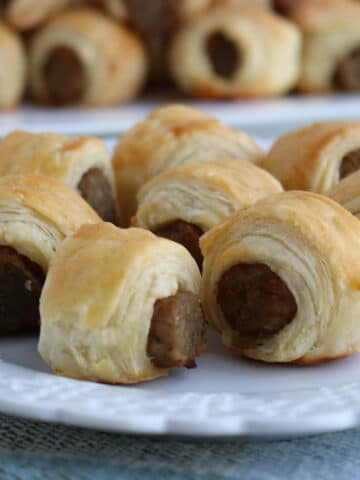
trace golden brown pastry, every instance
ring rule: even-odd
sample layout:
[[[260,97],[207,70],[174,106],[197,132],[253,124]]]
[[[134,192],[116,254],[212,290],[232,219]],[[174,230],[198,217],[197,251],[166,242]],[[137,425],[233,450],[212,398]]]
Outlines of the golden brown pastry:
[[[37,31],[32,42],[30,52],[30,85],[34,96],[42,102],[54,105],[80,104],[92,106],[117,104],[128,100],[137,94],[143,84],[146,74],[147,62],[143,48],[136,36],[124,27],[99,12],[88,9],[83,9],[62,14]]]
[[[131,25],[141,37],[147,50],[150,60],[150,75],[151,79],[158,82],[166,80],[168,75],[167,68],[167,60],[168,46],[172,37],[179,27],[184,23],[198,17],[209,7],[211,0],[153,0],[149,1],[139,0],[124,0],[126,5],[129,19]]]
[[[327,92],[333,90],[360,91],[360,34],[358,26],[360,19],[360,2],[349,0],[299,0],[286,4],[284,10],[289,19],[295,23],[302,31],[304,39],[302,69],[299,84],[300,89],[307,92]]]
[[[206,115],[201,112],[190,107],[179,105],[170,105],[154,111],[120,138],[115,151],[113,162],[118,197],[124,226],[129,224],[132,215],[134,215],[137,207],[136,194],[141,185],[156,175],[172,167],[184,164],[210,162],[228,158],[236,158],[240,160],[257,161],[263,155],[262,151],[249,136],[244,133],[227,127],[217,120]]]
[[[272,0],[212,0],[211,4],[211,8],[226,7],[230,7],[228,6],[234,7],[253,6],[264,7],[268,8],[272,7]]]
[[[308,190],[320,193],[325,193],[343,178],[357,170],[360,165],[360,122],[320,122],[290,132],[280,137],[267,155],[260,163],[262,167],[266,169],[280,180],[285,189],[291,189]]]
[[[201,97],[252,97],[284,94],[296,85],[299,75],[301,38],[297,27],[286,20],[266,9],[252,6],[236,8],[232,6],[214,9],[197,20],[186,25],[174,38],[169,55],[170,70],[177,85],[186,93]]]
[[[51,16],[59,12],[75,1],[73,0],[5,0],[4,15],[7,21],[18,30],[28,30],[37,27]]]
[[[159,238],[147,231],[139,229],[119,229],[110,224],[103,223],[84,227],[63,243],[51,264],[41,299],[41,328],[39,351],[43,358],[56,373],[71,377],[109,383],[134,383],[159,377],[167,374],[168,368],[175,366],[195,367],[194,358],[202,352],[205,341],[205,325],[199,300],[200,274],[195,262],[185,248],[173,242]]]
[[[8,109],[16,106],[21,99],[25,88],[26,72],[26,58],[24,49],[20,37],[5,24],[0,21],[0,109]]]
[[[252,205],[265,196],[282,191],[282,187],[278,181],[264,170],[249,162],[240,162],[234,159],[219,162],[182,165],[162,173],[143,185],[138,194],[138,207],[136,216],[133,220],[134,225],[151,230],[158,235],[177,242],[185,246],[192,255],[201,269],[203,260],[199,245],[199,240],[202,234],[210,229],[239,209]]]
[[[113,174],[110,158],[106,145],[101,139],[93,137],[69,137],[54,133],[46,133],[38,134],[22,131],[15,131],[6,136],[0,143],[0,176],[12,174],[32,174],[52,177],[78,192],[94,209],[104,220],[117,223],[117,205]]]
[[[360,171],[350,175],[341,181],[330,190],[326,195],[339,203],[348,210],[354,215],[360,219]]]
[[[308,192],[293,191],[274,195],[260,201],[252,207],[239,211],[203,236],[200,243],[204,258],[202,298],[206,318],[221,332],[223,343],[236,353],[252,358],[268,362],[295,362],[305,364],[313,364],[349,355],[360,350],[360,222],[342,207],[327,197]]]
[[[125,0],[87,0],[91,5],[98,6],[105,10],[109,14],[115,18],[123,21],[128,20],[128,14],[127,9],[125,4]]]
[[[49,264],[57,248],[64,238],[75,231],[83,224],[99,222],[100,218],[80,196],[60,183],[50,178],[31,175],[14,175],[0,178],[0,296],[1,300],[0,319],[0,333],[10,333],[29,330],[39,327],[39,297]]]

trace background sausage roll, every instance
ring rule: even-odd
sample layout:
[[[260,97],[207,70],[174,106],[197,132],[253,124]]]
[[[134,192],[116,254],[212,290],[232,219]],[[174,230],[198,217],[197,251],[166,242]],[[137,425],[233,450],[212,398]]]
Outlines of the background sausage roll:
[[[207,9],[211,0],[153,0],[149,1],[139,0],[124,0],[126,5],[130,23],[136,31],[141,37],[147,49],[150,60],[150,79],[161,82],[168,78],[167,59],[168,45],[172,37],[179,27],[185,22],[197,17]]]
[[[360,219],[360,170],[342,180],[330,190],[326,195],[339,203],[348,210],[354,215]]]
[[[133,97],[141,88],[145,79],[147,63],[143,48],[136,36],[125,28],[111,19],[94,10],[84,9],[62,14],[47,24],[34,35],[30,50],[30,86],[33,94],[39,101],[54,105],[83,104],[92,106],[117,104]]]
[[[360,222],[340,205],[326,197],[314,193],[293,191],[274,195],[259,201],[256,205],[240,211],[204,235],[200,241],[204,259],[202,298],[205,316],[221,332],[224,343],[235,352],[248,357],[268,362],[296,362],[306,364],[316,363],[349,355],[360,350]]]
[[[227,158],[236,158],[240,160],[257,161],[263,155],[262,151],[250,137],[244,133],[227,127],[219,121],[204,114],[190,107],[179,105],[170,105],[154,111],[119,139],[114,155],[113,164],[120,208],[123,215],[122,221],[124,225],[129,224],[131,217],[136,213],[136,194],[141,185],[156,175],[172,167],[184,164],[210,162]]]
[[[152,379],[167,374],[167,369],[174,366],[195,366],[194,359],[203,350],[205,339],[205,325],[199,300],[200,274],[195,262],[185,248],[173,242],[159,238],[147,231],[139,229],[122,230],[106,223],[83,227],[65,242],[52,262],[41,299],[41,329],[39,345],[40,354],[54,371],[65,376],[110,383],[133,383]]]
[[[1,300],[0,319],[0,333],[9,333],[33,329],[39,326],[39,298],[49,263],[59,245],[67,235],[72,233],[85,223],[94,223],[100,221],[99,217],[80,196],[60,183],[47,177],[14,175],[0,178],[0,296]]]
[[[273,177],[265,171],[249,162],[240,162],[236,160],[225,160],[220,162],[183,165],[164,172],[143,185],[138,194],[138,208],[133,224],[150,230],[158,235],[178,242],[185,246],[190,252],[196,261],[200,269],[202,268],[202,256],[199,245],[200,236],[239,209],[249,206],[265,196],[282,191],[280,183]]]
[[[16,106],[21,99],[25,88],[26,74],[26,58],[24,49],[20,37],[5,24],[0,21],[0,109],[8,109]]]
[[[229,7],[212,10],[201,18],[185,26],[174,38],[169,56],[170,69],[174,80],[183,91],[196,96],[205,97],[247,97],[276,95],[287,92],[297,83],[299,74],[301,38],[297,27],[266,9],[257,7]]]
[[[5,0],[5,4],[4,13],[6,20],[18,30],[28,30],[36,27],[48,19],[52,15],[57,13],[75,1],[73,0]]]
[[[360,163],[360,122],[320,122],[289,132],[278,139],[266,157],[259,164],[279,179],[286,190],[296,189],[308,190],[320,193],[325,193],[343,178],[359,169]]]
[[[325,92],[338,89],[348,91],[360,90],[360,32],[358,27],[360,20],[360,3],[350,0],[303,0],[290,2],[285,9],[289,19],[296,23],[303,33],[304,40],[302,64],[302,70],[299,83],[300,90],[311,92]]]
[[[4,138],[0,143],[0,176],[12,174],[28,174],[43,175],[52,177],[78,192],[94,209],[104,220],[116,223],[117,219],[117,205],[113,173],[109,154],[106,145],[101,139],[94,137],[69,137],[53,133],[35,134],[23,131],[15,131]]]

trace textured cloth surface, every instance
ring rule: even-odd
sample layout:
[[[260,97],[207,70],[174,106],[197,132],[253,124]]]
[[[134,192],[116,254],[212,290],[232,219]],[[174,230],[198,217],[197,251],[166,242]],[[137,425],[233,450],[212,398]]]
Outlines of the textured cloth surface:
[[[90,480],[115,479],[148,480],[163,479],[168,480],[207,479],[285,480],[297,479],[338,480],[360,478],[360,430],[278,441],[253,441],[237,439],[211,441],[153,437],[139,437],[98,432],[84,429],[36,422],[0,415],[0,480],[23,480],[63,479]]]

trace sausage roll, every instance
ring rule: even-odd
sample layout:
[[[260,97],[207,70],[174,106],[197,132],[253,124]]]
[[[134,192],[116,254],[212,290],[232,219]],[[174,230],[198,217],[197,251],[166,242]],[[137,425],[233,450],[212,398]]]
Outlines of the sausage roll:
[[[360,90],[360,34],[358,26],[360,19],[360,3],[350,0],[300,0],[302,1],[285,2],[285,11],[289,19],[296,23],[303,33],[304,42],[303,49],[302,70],[299,82],[299,88],[304,91],[313,92],[327,92],[333,90],[356,91]]]
[[[8,109],[17,105],[21,99],[25,88],[26,74],[26,58],[24,49],[20,37],[8,27],[4,23],[0,22],[0,109]]]
[[[207,9],[211,0],[153,0],[149,1],[139,0],[125,0],[130,23],[141,37],[146,46],[150,61],[151,70],[150,73],[151,79],[155,81],[163,81],[168,78],[167,65],[167,59],[168,45],[172,37],[179,27],[185,22],[197,17]]]
[[[49,263],[57,248],[64,238],[75,231],[83,224],[99,222],[100,219],[92,208],[77,194],[60,183],[50,178],[30,175],[15,175],[0,178],[0,296],[1,300],[0,317],[0,334],[35,329],[39,324],[39,298]]]
[[[138,207],[136,215],[133,221],[134,225],[151,230],[158,235],[178,242],[185,246],[197,262],[200,269],[202,268],[202,256],[199,245],[199,239],[201,235],[219,223],[237,210],[255,203],[262,197],[282,191],[281,184],[265,171],[249,162],[240,162],[236,160],[225,160],[220,162],[183,165],[171,169],[155,177],[144,185],[140,190],[138,196]]]
[[[227,158],[237,158],[241,160],[255,161],[261,159],[262,151],[249,136],[244,133],[228,128],[219,121],[204,114],[190,107],[179,105],[171,105],[157,109],[120,138],[116,148],[113,160],[113,165],[123,224],[127,225],[137,209],[136,194],[141,185],[156,175],[172,167],[184,164],[210,162]]]
[[[351,175],[341,181],[330,190],[326,195],[339,203],[354,215],[360,219],[360,171],[359,171]]]
[[[35,33],[30,50],[30,86],[35,97],[42,102],[54,105],[82,104],[91,106],[116,104],[130,99],[141,89],[146,73],[146,58],[141,44],[135,35],[113,20],[94,10],[84,9],[62,14]]]
[[[25,31],[36,27],[47,20],[50,16],[55,14],[71,4],[75,0],[5,0],[4,15],[7,21],[18,30]]]
[[[195,96],[206,97],[250,97],[276,95],[287,92],[297,83],[299,74],[301,38],[298,29],[288,21],[263,8],[249,6],[240,8],[231,7],[214,9],[196,21],[186,25],[174,38],[169,55],[170,69],[175,82],[184,91]]]
[[[325,193],[343,178],[357,170],[360,165],[360,122],[320,122],[290,132],[280,137],[268,154],[260,163],[262,167],[266,169],[280,180],[285,189],[291,189],[308,190],[320,193]]]
[[[94,209],[104,220],[116,223],[117,219],[117,205],[114,182],[114,178],[108,151],[104,142],[98,138],[92,137],[73,138],[53,133],[35,134],[23,131],[16,131],[6,136],[0,143],[0,176],[12,174],[28,174],[43,175],[52,177],[78,192]]]
[[[205,324],[199,299],[200,274],[195,262],[185,248],[173,242],[159,238],[147,231],[139,229],[119,229],[107,222],[95,225],[85,226],[64,242],[51,264],[41,299],[41,327],[39,350],[43,358],[56,373],[71,377],[109,383],[135,383],[166,375],[168,368],[178,366],[195,367],[195,357],[201,353],[205,342]]]
[[[292,191],[271,196],[246,209],[239,211],[203,236],[200,243],[204,259],[202,297],[204,312],[208,320],[221,332],[224,344],[237,353],[251,358],[268,362],[292,362],[311,364],[349,355],[360,350],[360,222],[342,207],[327,197],[308,192]]]

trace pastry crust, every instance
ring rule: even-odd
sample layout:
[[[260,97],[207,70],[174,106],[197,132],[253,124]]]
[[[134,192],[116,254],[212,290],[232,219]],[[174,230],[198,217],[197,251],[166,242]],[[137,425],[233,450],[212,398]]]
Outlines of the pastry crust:
[[[360,170],[344,179],[332,188],[326,195],[331,198],[340,204],[354,215],[360,219]]]
[[[0,176],[12,174],[28,174],[49,176],[55,179],[80,193],[79,185],[84,175],[92,169],[96,169],[102,172],[108,183],[114,202],[114,208],[117,208],[116,196],[113,173],[109,154],[106,145],[101,139],[94,137],[70,137],[54,133],[44,133],[38,134],[22,131],[14,131],[5,137],[0,143]]]
[[[42,176],[30,175],[11,175],[0,178],[0,245],[12,247],[19,253],[37,264],[46,272],[50,261],[60,243],[69,235],[75,231],[83,224],[100,222],[100,219],[93,209],[77,194],[72,190],[53,179]]]
[[[144,82],[146,74],[147,62],[144,50],[137,37],[123,26],[111,19],[94,10],[88,9],[82,9],[62,14],[51,21],[36,33],[31,44],[30,55],[30,85],[33,93],[40,102],[57,104],[76,103],[90,106],[111,105],[127,101],[138,93]],[[74,67],[81,71],[73,75],[76,82],[82,76],[82,82],[75,98],[57,100],[51,91],[46,76],[46,69],[51,53],[59,49],[65,49],[67,55],[71,54]],[[55,67],[59,68],[58,62],[54,62]],[[62,88],[61,84],[57,88]]]
[[[360,6],[358,2],[349,0],[304,0],[294,2],[288,14],[289,19],[299,27],[303,35],[303,45],[302,70],[298,86],[302,90],[308,92],[327,92],[336,89],[336,84],[334,77],[337,66],[342,59],[360,47],[360,34],[358,26],[360,19]]]
[[[18,30],[28,30],[37,27],[51,16],[59,12],[75,1],[73,0],[11,0],[5,11],[5,17],[8,22]]]
[[[222,98],[251,97],[277,95],[287,92],[297,83],[299,74],[301,41],[300,33],[295,25],[264,8],[252,6],[236,7],[214,8],[199,19],[186,25],[174,38],[169,55],[170,70],[175,81],[182,90],[192,95],[202,97]]]
[[[360,305],[359,278],[360,266],[360,222],[352,215],[331,199],[314,193],[295,191],[267,197],[248,209],[241,210],[203,236],[200,243],[204,258],[202,293],[203,306],[208,320],[221,332],[223,341],[229,348],[242,355],[267,362],[298,362],[304,364],[316,363],[349,355],[360,350],[360,328],[359,323]],[[230,327],[224,316],[217,300],[217,289],[221,276],[235,265],[244,264],[264,264],[277,274],[291,292],[296,302],[297,311],[290,323],[274,334],[246,338]]]
[[[113,165],[120,208],[123,215],[122,224],[128,225],[137,208],[136,196],[140,186],[156,175],[172,167],[184,164],[210,162],[232,157],[240,160],[255,161],[261,158],[263,152],[249,136],[242,132],[227,127],[219,121],[204,114],[190,107],[179,105],[170,105],[154,111],[120,138],[114,154]]]
[[[360,148],[360,122],[319,122],[290,132],[280,137],[266,156],[259,164],[279,179],[285,189],[291,190],[295,189],[308,190],[320,193],[325,193],[340,181],[340,170],[343,159],[347,154]]]
[[[39,345],[40,354],[55,372],[70,377],[110,383],[133,383],[153,379],[167,374],[167,369],[155,367],[147,353],[147,343],[155,302],[159,299],[169,297],[181,289],[197,294],[200,287],[200,275],[195,263],[187,251],[178,244],[157,237],[151,233],[140,229],[122,230],[106,223],[82,228],[64,243],[52,263],[43,291],[40,308],[41,316],[41,331]]]
[[[19,36],[7,26],[0,21],[0,109],[8,109],[16,106],[21,99],[25,88],[26,72],[26,59],[24,47]]]
[[[142,186],[138,194],[138,209],[132,224],[153,231],[164,225],[177,220],[181,220],[197,226],[205,233],[237,210],[250,206],[265,196],[283,191],[278,181],[264,170],[249,162],[240,162],[233,159],[218,162],[183,165],[171,169],[157,176]]]
[[[163,82],[168,80],[168,70],[167,59],[168,47],[172,37],[181,25],[203,14],[210,5],[211,0],[153,0],[149,1],[139,0],[124,0],[126,4],[130,23],[142,39],[150,59],[150,79],[159,82]]]

